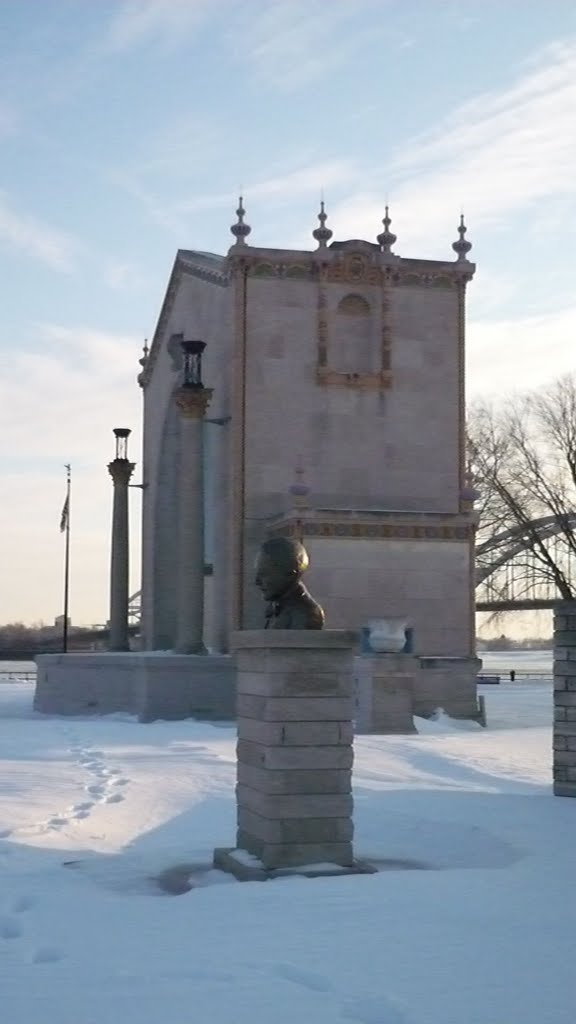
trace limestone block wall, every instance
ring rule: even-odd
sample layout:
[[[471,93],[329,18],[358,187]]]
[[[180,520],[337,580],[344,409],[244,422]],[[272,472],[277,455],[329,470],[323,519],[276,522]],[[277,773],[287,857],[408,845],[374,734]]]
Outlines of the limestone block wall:
[[[309,588],[325,609],[329,627],[358,629],[372,618],[405,616],[414,630],[415,654],[465,656],[472,652],[474,642],[470,609],[470,547],[466,541],[439,540],[353,539],[306,537],[305,542],[310,555],[311,567],[307,575]]]
[[[406,261],[415,265],[414,281],[404,276],[387,288],[385,310],[381,284],[332,280],[321,284],[311,276],[293,280],[286,274],[249,274],[246,283],[245,324],[246,336],[243,569],[243,626],[253,629],[263,623],[260,602],[253,586],[253,561],[266,532],[267,519],[286,510],[297,463],[302,461],[314,508],[400,510],[458,515],[461,457],[460,417],[463,394],[461,385],[462,345],[458,290],[447,277],[433,287],[419,283],[423,270],[438,269],[419,261]],[[413,591],[423,650],[427,653],[470,654],[469,586],[456,557],[449,556],[447,574],[452,579],[448,595],[436,574],[424,567],[417,580],[409,565],[408,578],[416,584]],[[358,370],[373,369],[380,357],[383,334],[390,341],[386,356],[391,378],[387,388],[344,386],[319,380],[319,344],[325,344],[328,371],[345,341],[340,314],[343,304],[370,310],[365,333],[360,339],[364,363]],[[361,612],[350,622],[347,592],[334,577],[343,567],[347,576],[352,561],[339,549],[345,565],[314,569],[334,627],[361,625],[369,608],[382,603],[383,580],[374,580],[375,562],[367,593],[357,585],[352,592],[361,599]],[[319,287],[325,292],[324,333],[319,332]],[[405,589],[407,576],[393,554],[394,571]],[[300,257],[304,266],[309,254],[282,253],[283,259]],[[444,610],[430,611],[433,601],[445,602]],[[433,639],[430,624],[441,619]],[[358,327],[354,317],[349,318],[350,331]],[[378,554],[376,563],[387,571]],[[460,561],[467,557],[462,544]],[[270,262],[279,256],[270,252]]]
[[[458,300],[456,290],[398,286],[391,289],[391,385],[385,392],[317,383],[317,284],[313,281],[249,278],[247,286],[247,461],[246,470],[248,514],[257,516],[274,510],[292,478],[297,454],[303,453],[317,505],[414,509],[455,512],[458,508],[459,460]],[[330,359],[330,318],[347,293],[359,293],[379,318],[382,300],[380,286],[331,284],[326,287],[328,310],[328,363]],[[379,332],[375,331],[374,344],[378,344]]]
[[[576,602],[565,602],[559,604],[554,614],[554,708],[553,761],[554,791],[555,795],[576,797]]]

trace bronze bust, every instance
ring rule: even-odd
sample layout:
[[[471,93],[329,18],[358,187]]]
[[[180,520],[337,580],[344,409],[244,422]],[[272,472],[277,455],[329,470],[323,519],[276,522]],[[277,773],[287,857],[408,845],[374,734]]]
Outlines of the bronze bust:
[[[257,557],[255,582],[262,592],[267,602],[265,629],[322,629],[324,625],[324,611],[312,597],[300,579],[309,564],[308,555],[303,545],[298,541],[283,537],[276,537],[264,542]]]

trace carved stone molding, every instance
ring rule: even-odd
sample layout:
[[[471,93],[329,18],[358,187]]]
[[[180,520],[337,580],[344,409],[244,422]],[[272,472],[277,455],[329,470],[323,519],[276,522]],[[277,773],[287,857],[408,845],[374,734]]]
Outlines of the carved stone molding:
[[[213,394],[213,390],[209,388],[201,388],[187,387],[183,386],[174,391],[174,400],[182,416],[187,419],[199,419],[204,416]]]
[[[334,371],[324,366],[318,365],[316,375],[317,383],[322,386],[331,386],[353,388],[360,390],[377,391],[389,389],[392,385],[392,375],[390,371],[374,373],[354,373]]]
[[[271,526],[269,531],[271,535],[277,536],[344,539],[401,539],[405,540],[468,541],[473,533],[473,524],[456,526],[442,525],[418,525],[369,523],[356,521],[341,523],[317,520],[313,521],[294,520]]]

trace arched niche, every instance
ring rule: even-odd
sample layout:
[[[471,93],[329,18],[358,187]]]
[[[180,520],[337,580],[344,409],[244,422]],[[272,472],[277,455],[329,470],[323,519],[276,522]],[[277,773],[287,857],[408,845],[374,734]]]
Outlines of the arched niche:
[[[349,293],[340,300],[335,313],[329,348],[329,367],[333,372],[349,374],[368,374],[377,370],[377,354],[375,342],[373,317],[370,305],[364,297],[356,293]]]

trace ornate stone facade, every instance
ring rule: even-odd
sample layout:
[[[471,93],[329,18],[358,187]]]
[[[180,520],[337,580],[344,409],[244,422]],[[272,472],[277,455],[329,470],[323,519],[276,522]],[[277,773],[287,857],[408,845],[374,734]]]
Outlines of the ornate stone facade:
[[[178,557],[173,550],[182,441],[181,426],[169,398],[179,380],[170,351],[170,338],[181,333],[207,341],[203,375],[213,394],[204,445],[206,520],[215,540],[207,540],[206,562],[214,567],[206,582],[206,644],[215,650],[226,649],[232,629],[259,627],[261,606],[252,581],[254,556],[262,540],[273,533],[304,537],[312,555],[311,583],[334,628],[358,628],[369,616],[406,615],[414,624],[418,654],[465,656],[473,654],[473,513],[462,498],[464,479],[464,295],[475,268],[462,252],[454,262],[405,259],[391,253],[389,243],[378,245],[359,240],[326,244],[330,233],[322,227],[319,248],[313,252],[251,247],[242,209],[236,241],[225,258],[191,251],[179,251],[157,329],[140,378],[144,393],[144,445],[143,616],[147,647],[173,647],[172,623],[177,618],[172,585]],[[289,488],[300,463],[308,486],[307,508],[295,507]]]

